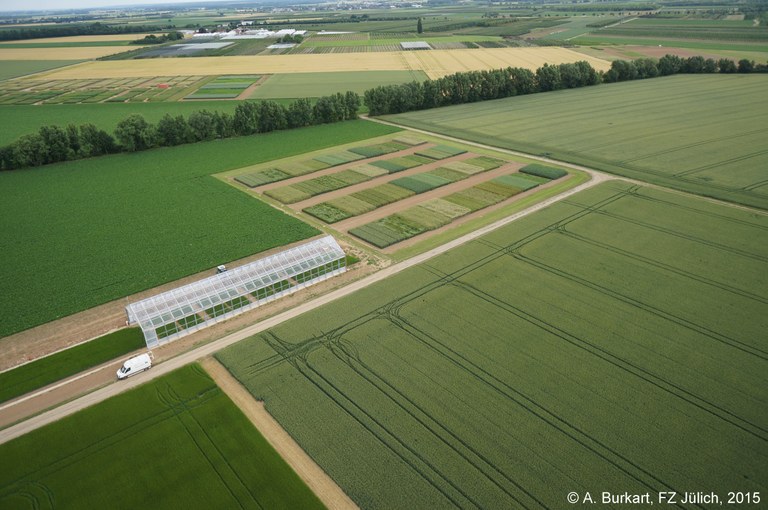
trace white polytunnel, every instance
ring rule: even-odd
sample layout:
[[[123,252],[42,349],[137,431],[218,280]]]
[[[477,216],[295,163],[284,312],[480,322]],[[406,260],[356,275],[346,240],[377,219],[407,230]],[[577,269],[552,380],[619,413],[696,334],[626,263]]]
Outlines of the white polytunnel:
[[[326,236],[230,270],[131,304],[126,307],[128,322],[141,326],[148,348],[154,348],[259,306],[346,271],[346,255],[332,236]]]

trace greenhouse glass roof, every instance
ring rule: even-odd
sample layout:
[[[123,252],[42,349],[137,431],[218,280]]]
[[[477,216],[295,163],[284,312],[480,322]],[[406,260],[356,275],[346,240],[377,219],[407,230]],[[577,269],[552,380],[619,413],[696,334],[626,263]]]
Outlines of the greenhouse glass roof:
[[[259,305],[345,271],[345,253],[332,236],[327,236],[238,267],[126,306],[129,324],[140,324],[149,349],[195,331]]]

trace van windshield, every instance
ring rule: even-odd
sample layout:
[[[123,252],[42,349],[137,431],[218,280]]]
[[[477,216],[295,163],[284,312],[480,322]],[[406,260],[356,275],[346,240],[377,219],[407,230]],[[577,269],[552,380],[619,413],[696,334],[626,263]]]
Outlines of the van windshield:
[[[128,373],[126,372],[130,371],[130,367],[124,366],[120,369],[121,373]]]

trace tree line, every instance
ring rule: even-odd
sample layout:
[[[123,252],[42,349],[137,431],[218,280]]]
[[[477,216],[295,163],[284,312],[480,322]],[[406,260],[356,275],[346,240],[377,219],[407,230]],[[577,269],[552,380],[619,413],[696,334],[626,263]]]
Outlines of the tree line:
[[[4,41],[33,39],[37,38],[58,37],[85,35],[107,35],[137,33],[155,32],[163,28],[158,26],[134,25],[110,25],[97,22],[95,23],[87,23],[47,26],[34,26],[19,28],[0,30],[0,40]]]
[[[584,61],[569,64],[545,65],[533,72],[527,69],[510,67],[498,70],[462,72],[432,80],[395,85],[381,86],[365,91],[363,101],[372,116],[400,113],[410,111],[510,97],[534,93],[581,87],[599,84],[649,78],[684,73],[741,73],[768,72],[768,66],[744,59],[737,63],[729,59],[712,60],[697,56],[683,58],[673,55],[667,55],[657,60],[648,58],[631,61],[613,61],[610,70],[598,72]]]
[[[140,115],[134,114],[119,122],[113,135],[92,125],[44,126],[36,133],[25,135],[9,145],[0,148],[0,170],[10,170],[119,152],[133,152],[157,147],[170,146],[336,122],[357,118],[362,99],[355,92],[320,97],[314,105],[309,99],[299,99],[287,106],[271,101],[238,103],[233,115],[203,110],[191,113],[188,117],[165,115],[156,125],[148,122]],[[686,73],[741,73],[768,72],[768,66],[744,59],[737,63],[728,59],[712,60],[698,56],[683,58],[673,55],[667,55],[659,59],[639,59],[632,61],[614,61],[607,72],[599,72],[583,61],[570,64],[545,65],[534,72],[527,69],[510,67],[498,70],[457,73],[434,80],[376,87],[365,91],[363,99],[371,116],[433,108],[556,90]]]
[[[161,44],[167,42],[180,40],[184,38],[184,36],[181,32],[175,31],[165,33],[158,36],[151,34],[147,35],[143,38],[135,40],[130,42],[130,44],[143,45]]]
[[[35,133],[24,135],[14,142],[0,148],[0,170],[11,170],[91,157],[120,152],[133,152],[162,147],[282,130],[354,119],[360,107],[360,96],[353,92],[320,97],[314,104],[308,99],[299,99],[286,106],[273,101],[245,102],[238,104],[233,114],[203,110],[192,112],[188,117],[166,114],[155,124],[147,122],[142,115],[132,114],[118,123],[113,135],[93,125],[43,126]]]

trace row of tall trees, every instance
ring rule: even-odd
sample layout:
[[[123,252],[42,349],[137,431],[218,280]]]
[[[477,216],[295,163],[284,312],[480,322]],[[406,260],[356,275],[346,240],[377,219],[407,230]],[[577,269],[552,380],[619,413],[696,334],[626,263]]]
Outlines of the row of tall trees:
[[[0,40],[4,41],[33,39],[39,38],[73,36],[86,35],[106,35],[155,32],[165,27],[158,26],[115,24],[108,24],[98,22],[94,23],[82,23],[30,26],[0,30]]]
[[[632,61],[625,61],[619,60],[612,62],[611,69],[602,75],[602,81],[607,83],[682,74],[724,73],[722,74],[739,73],[768,72],[768,65],[757,64],[747,59],[742,59],[738,63],[726,58],[716,60],[699,56],[694,56],[686,58],[668,54],[658,59],[643,58]]]
[[[768,72],[768,66],[744,59],[737,63],[728,59],[712,60],[698,56],[683,58],[673,55],[667,55],[659,59],[639,59],[632,61],[614,61],[607,72],[598,72],[585,61],[570,64],[550,65],[546,64],[534,72],[521,68],[508,68],[497,70],[456,73],[439,79],[395,85],[382,86],[367,90],[364,94],[364,102],[372,116],[399,113],[443,106],[510,97],[520,95],[608,83],[684,73],[739,73]]]
[[[534,72],[521,68],[509,68],[487,71],[477,71],[458,73],[433,80],[396,85],[382,86],[367,90],[364,94],[364,102],[368,108],[370,116],[402,112],[509,97],[564,88],[572,88],[596,84],[600,82],[600,75],[586,62],[578,62],[573,64],[545,65]]]
[[[320,98],[314,104],[308,99],[299,99],[286,106],[273,101],[245,102],[238,104],[233,114],[203,110],[193,112],[187,117],[166,114],[154,125],[138,114],[132,114],[118,123],[113,135],[92,125],[44,126],[35,133],[23,136],[11,144],[0,148],[0,170],[9,170],[85,158],[118,152],[135,152],[157,147],[163,147],[274,131],[356,119],[361,102],[358,95],[354,91]]]

